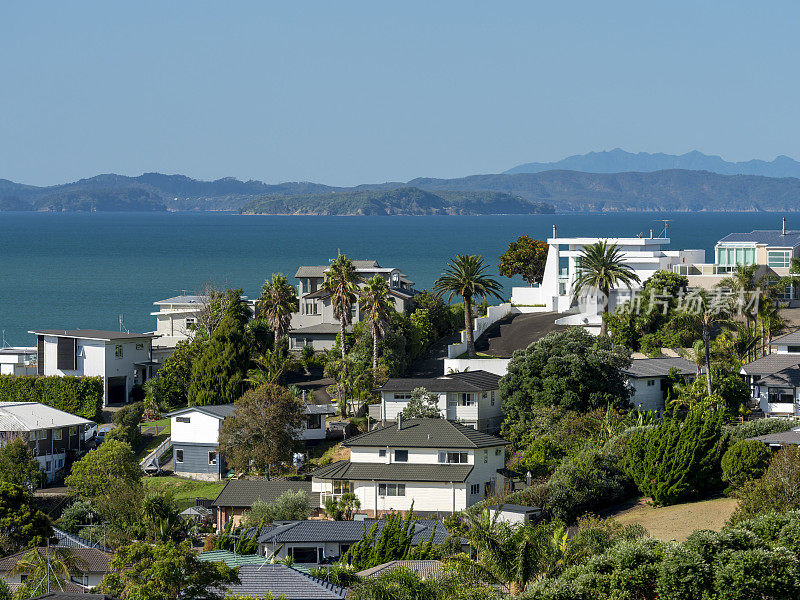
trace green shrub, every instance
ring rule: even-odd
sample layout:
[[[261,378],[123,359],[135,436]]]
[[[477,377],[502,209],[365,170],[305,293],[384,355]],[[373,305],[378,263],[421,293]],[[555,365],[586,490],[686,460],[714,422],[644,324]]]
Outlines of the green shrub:
[[[95,420],[101,411],[104,387],[102,378],[98,377],[19,376],[7,375],[0,375],[0,402],[37,402],[88,419]]]
[[[116,413],[113,420],[116,426],[109,434],[109,439],[116,439],[128,443],[135,451],[142,439],[140,426],[144,412],[144,403],[140,401],[129,405],[125,406]]]
[[[761,477],[766,470],[771,454],[765,444],[754,440],[738,440],[724,454],[721,462],[722,472],[722,479],[734,488],[738,488],[748,481]]]
[[[733,440],[742,440],[772,433],[778,433],[788,431],[796,425],[787,419],[765,418],[751,421],[746,421],[731,427],[725,427]]]
[[[773,600],[795,600],[800,594],[800,570],[797,557],[782,547],[774,549],[756,549],[737,551],[717,562],[714,571],[716,597],[720,600],[740,600],[744,598],[761,598]]]
[[[798,482],[800,482],[800,447],[794,446],[786,446],[772,456],[765,473],[761,478],[745,483],[735,494],[739,501],[737,508],[731,519],[732,523],[751,518],[770,510],[782,513],[795,510],[800,510],[800,494],[798,490]]]
[[[665,553],[659,566],[657,583],[658,597],[662,600],[684,600],[688,598],[702,598],[701,592],[711,589],[713,579],[711,568],[699,554],[686,547],[677,544],[670,547]]]

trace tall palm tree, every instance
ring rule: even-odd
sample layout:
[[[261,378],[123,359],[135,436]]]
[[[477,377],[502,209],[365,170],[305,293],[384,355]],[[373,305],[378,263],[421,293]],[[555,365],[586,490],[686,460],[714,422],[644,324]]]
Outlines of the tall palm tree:
[[[755,277],[759,267],[758,265],[739,265],[731,274],[722,279],[717,285],[717,287],[726,288],[734,292],[748,294],[759,292],[760,278]],[[745,305],[740,307],[748,329],[755,333],[757,315]]]
[[[604,239],[596,243],[583,247],[577,259],[577,276],[573,285],[573,293],[576,298],[581,292],[588,292],[593,289],[598,290],[603,296],[604,304],[600,335],[607,336],[607,319],[610,309],[610,294],[612,289],[622,284],[630,290],[633,283],[640,283],[640,279],[631,267],[625,264],[621,249],[615,244],[608,244]]]
[[[366,282],[360,293],[360,302],[362,317],[368,322],[373,338],[373,371],[377,371],[379,351],[379,340],[385,336],[387,323],[390,316],[390,304],[394,305],[394,298],[389,295],[389,287],[385,279],[377,274]]]
[[[341,337],[341,355],[344,360],[346,353],[346,327],[352,323],[352,309],[357,300],[358,285],[361,281],[351,260],[346,255],[340,255],[330,263],[322,289],[330,294],[334,317],[339,321]]]
[[[464,304],[464,311],[465,325],[469,357],[475,357],[475,348],[473,327],[472,300],[477,297],[485,300],[488,296],[500,299],[501,283],[485,274],[490,265],[485,264],[482,255],[456,255],[455,259],[451,260],[442,274],[434,283],[434,289],[438,295],[448,294],[448,302],[456,295],[461,296]]]
[[[294,357],[283,348],[279,347],[271,350],[266,350],[262,355],[251,358],[257,368],[248,370],[247,379],[254,388],[260,387],[266,384],[279,384],[286,372],[293,368],[296,364]]]
[[[288,334],[292,313],[299,311],[299,302],[295,288],[289,283],[284,274],[272,274],[272,279],[267,281],[263,284],[261,294],[257,302],[260,313],[265,316],[274,332],[275,348],[279,345],[280,340]]]
[[[26,585],[35,596],[48,594],[52,590],[64,590],[66,583],[70,581],[71,575],[79,573],[86,568],[85,563],[66,548],[51,548],[34,548],[23,555],[11,571],[11,575],[26,574]]]

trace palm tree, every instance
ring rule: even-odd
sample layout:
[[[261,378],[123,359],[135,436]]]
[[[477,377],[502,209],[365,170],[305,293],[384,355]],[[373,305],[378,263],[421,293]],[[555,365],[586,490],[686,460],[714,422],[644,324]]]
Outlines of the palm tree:
[[[373,338],[373,371],[377,371],[379,350],[379,340],[385,336],[387,323],[390,316],[390,304],[394,305],[394,298],[389,295],[389,288],[387,282],[381,276],[377,274],[368,280],[360,293],[360,304],[363,318],[368,322]]]
[[[604,304],[600,335],[607,336],[607,319],[610,309],[610,294],[612,289],[622,284],[630,290],[633,283],[640,283],[640,279],[631,267],[625,264],[621,249],[615,244],[608,244],[604,239],[596,243],[583,247],[577,261],[578,272],[573,287],[573,293],[576,298],[581,292],[588,292],[593,289],[597,289],[603,296]]]
[[[322,289],[330,294],[334,317],[340,322],[341,346],[341,355],[344,360],[346,353],[346,327],[352,323],[352,309],[357,300],[358,285],[360,281],[352,262],[346,255],[340,255],[330,263]]]
[[[11,575],[22,574],[27,575],[26,584],[34,596],[43,595],[57,589],[63,591],[66,583],[70,581],[71,576],[80,572],[87,567],[82,561],[66,548],[51,548],[34,548],[22,556],[11,571]]]
[[[274,332],[275,348],[279,346],[279,341],[288,334],[292,313],[299,311],[299,302],[295,288],[290,284],[285,276],[281,273],[272,275],[272,279],[265,282],[262,287],[262,291],[257,303],[259,311],[265,316]]]
[[[500,298],[501,284],[487,275],[485,271],[489,268],[481,255],[458,255],[448,264],[442,275],[434,282],[434,289],[438,295],[449,294],[448,302],[456,295],[462,296],[464,306],[465,325],[469,357],[475,357],[475,348],[473,327],[472,300],[477,297],[485,300],[488,297]]]
[[[291,355],[282,347],[278,347],[271,350],[266,350],[262,355],[252,358],[252,362],[256,364],[257,368],[248,370],[247,376],[247,380],[256,388],[266,384],[279,384],[285,373],[294,367],[296,363],[295,358]]]

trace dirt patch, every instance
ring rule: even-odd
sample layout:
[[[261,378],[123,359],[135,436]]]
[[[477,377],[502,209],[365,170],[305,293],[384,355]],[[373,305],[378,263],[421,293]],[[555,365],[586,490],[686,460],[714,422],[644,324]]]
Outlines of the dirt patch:
[[[720,498],[664,507],[655,507],[649,504],[649,498],[643,498],[634,503],[621,506],[616,512],[606,515],[623,524],[639,524],[645,527],[651,536],[666,541],[674,540],[683,542],[694,530],[709,530],[718,531],[722,528],[736,508],[737,500],[730,498]]]

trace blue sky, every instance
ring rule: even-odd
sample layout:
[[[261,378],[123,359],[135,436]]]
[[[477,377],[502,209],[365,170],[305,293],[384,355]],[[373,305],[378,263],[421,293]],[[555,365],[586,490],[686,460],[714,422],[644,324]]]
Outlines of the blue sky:
[[[694,149],[736,160],[800,155],[800,79],[798,75],[800,2],[467,2],[342,2],[7,2],[0,4],[0,177],[32,184],[52,184],[104,172],[134,175],[147,171],[181,173],[203,179],[231,176],[277,181],[306,180],[343,185],[427,176],[446,177],[501,171],[523,162],[556,160],[570,154],[621,147],[631,151],[682,153]]]

